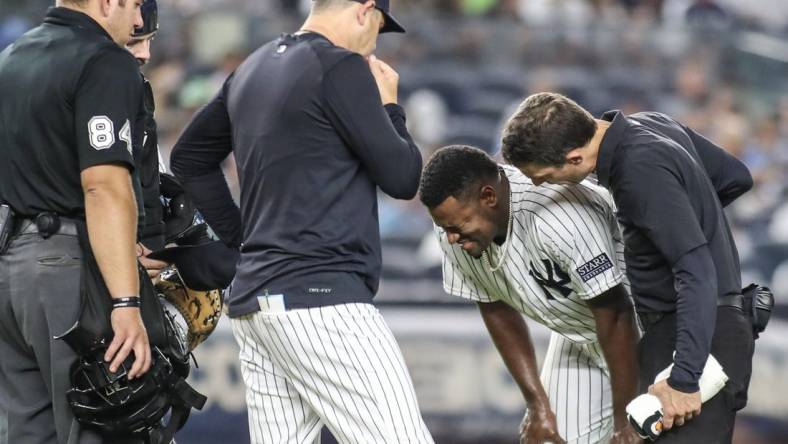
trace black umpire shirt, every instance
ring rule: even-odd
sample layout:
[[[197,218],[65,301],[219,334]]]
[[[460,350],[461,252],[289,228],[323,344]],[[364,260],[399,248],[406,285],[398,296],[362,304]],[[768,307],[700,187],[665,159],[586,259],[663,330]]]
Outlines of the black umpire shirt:
[[[148,80],[143,75],[143,97],[141,109],[137,117],[136,130],[133,137],[135,150],[136,170],[138,174],[141,189],[143,221],[138,230],[138,236],[141,243],[149,249],[155,251],[165,247],[165,228],[163,220],[163,207],[160,198],[160,158],[158,145],[157,126],[154,116],[155,106],[152,88]]]
[[[597,165],[599,183],[611,191],[618,209],[618,218],[623,230],[626,249],[627,273],[639,312],[677,312],[677,331],[675,365],[668,382],[675,389],[690,392],[698,390],[697,383],[709,352],[715,324],[717,297],[740,294],[741,286],[739,258],[723,208],[752,187],[752,179],[748,170],[742,163],[707,139],[666,115],[650,112],[644,112],[626,116],[617,111],[609,111],[601,119],[612,122],[601,143]]]
[[[396,198],[412,198],[417,191],[422,162],[420,153],[405,128],[405,114],[400,106],[392,104],[384,106],[367,62],[360,55],[336,46],[316,32],[297,35],[284,35],[255,51],[237,70],[214,99],[196,115],[174,148],[170,165],[210,225],[225,242],[233,246],[243,243],[240,263],[230,291],[229,304],[230,316],[236,317],[259,310],[257,295],[283,294],[287,309],[355,302],[370,302],[378,288],[381,260],[376,188]],[[232,149],[235,156],[241,189],[240,215],[233,203],[219,165]]]
[[[65,8],[50,8],[42,25],[28,32],[0,53],[0,181],[0,201],[5,201],[21,216],[33,216],[42,212],[52,212],[71,217],[84,217],[84,199],[79,172],[91,166],[114,163],[133,169],[132,146],[132,125],[139,109],[142,92],[138,63],[128,51],[116,44],[105,30],[87,15]]]

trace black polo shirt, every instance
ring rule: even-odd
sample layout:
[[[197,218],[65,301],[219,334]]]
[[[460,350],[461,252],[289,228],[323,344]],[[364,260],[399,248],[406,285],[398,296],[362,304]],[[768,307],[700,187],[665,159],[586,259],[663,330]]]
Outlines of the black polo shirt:
[[[0,54],[0,176],[0,200],[8,202],[19,215],[32,216],[41,212],[51,212],[74,217],[84,217],[84,200],[80,177],[80,171],[95,165],[115,163],[133,169],[132,136],[135,117],[139,111],[142,92],[138,63],[126,49],[118,46],[101,26],[87,15],[67,8],[57,7],[49,9],[43,24],[26,33]]]
[[[370,303],[378,287],[381,267],[381,251],[377,205],[378,189],[396,198],[411,199],[417,191],[422,164],[421,153],[407,132],[403,108],[392,103],[384,107],[374,78],[363,56],[337,46],[319,34],[284,35],[260,48],[246,59],[213,100],[197,114],[181,136],[172,153],[171,166],[211,227],[228,245],[242,245],[240,262],[229,295],[230,316],[238,317],[260,309],[258,296],[283,295],[287,309],[357,302]],[[235,155],[241,191],[239,215],[219,166],[231,150]]]
[[[627,271],[638,310],[644,312],[678,312],[677,362],[684,359],[681,352],[701,354],[693,359],[692,372],[699,376],[710,344],[697,343],[710,341],[713,330],[714,317],[706,312],[715,310],[717,296],[740,294],[741,288],[739,258],[723,208],[752,187],[752,180],[748,170],[742,163],[710,141],[666,115],[646,112],[625,116],[617,111],[610,111],[601,118],[612,122],[601,143],[597,165],[599,183],[610,190],[615,200],[625,240]],[[707,248],[716,272],[710,275],[694,276],[689,286],[677,286],[676,275],[688,271],[692,274],[693,262],[680,262],[685,256],[701,248]]]

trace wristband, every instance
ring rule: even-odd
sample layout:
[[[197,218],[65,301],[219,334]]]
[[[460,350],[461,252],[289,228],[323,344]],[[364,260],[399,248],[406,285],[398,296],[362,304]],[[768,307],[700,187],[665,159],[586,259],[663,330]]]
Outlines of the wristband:
[[[113,310],[117,308],[124,308],[129,307],[138,308],[141,306],[141,302],[140,297],[136,296],[129,297],[113,298]]]

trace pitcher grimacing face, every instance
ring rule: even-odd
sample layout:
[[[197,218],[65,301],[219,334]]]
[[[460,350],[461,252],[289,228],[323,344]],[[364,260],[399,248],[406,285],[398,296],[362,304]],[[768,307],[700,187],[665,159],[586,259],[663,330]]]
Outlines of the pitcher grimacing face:
[[[447,239],[450,244],[458,244],[468,254],[477,259],[481,257],[483,252],[491,245],[495,238],[497,231],[497,225],[492,211],[484,211],[483,202],[472,199],[459,200],[450,196],[442,203],[429,211],[435,223],[446,231]]]

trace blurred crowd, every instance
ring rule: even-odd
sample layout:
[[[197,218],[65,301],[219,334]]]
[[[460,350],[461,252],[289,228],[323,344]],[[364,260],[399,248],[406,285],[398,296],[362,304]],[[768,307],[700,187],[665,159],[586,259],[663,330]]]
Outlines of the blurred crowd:
[[[475,145],[497,155],[499,129],[514,107],[528,94],[546,90],[563,92],[598,115],[611,108],[629,113],[647,110],[665,112],[683,121],[743,160],[752,169],[756,188],[729,208],[742,260],[744,280],[771,284],[788,314],[788,102],[788,4],[783,0],[466,0],[392,0],[394,13],[408,29],[407,36],[385,35],[379,41],[378,56],[392,64],[401,74],[400,98],[407,111],[408,123],[426,158],[439,146],[458,143]],[[153,44],[153,62],[144,69],[152,83],[156,96],[161,148],[165,157],[193,112],[208,100],[249,52],[279,34],[297,30],[310,7],[310,0],[160,0],[161,30]],[[384,242],[384,275],[380,299],[385,302],[448,301],[439,284],[438,258],[430,247],[431,222],[418,201],[402,202],[380,196],[380,221]],[[0,0],[0,49],[37,23],[51,0]],[[238,186],[231,158],[225,171],[234,191]]]

